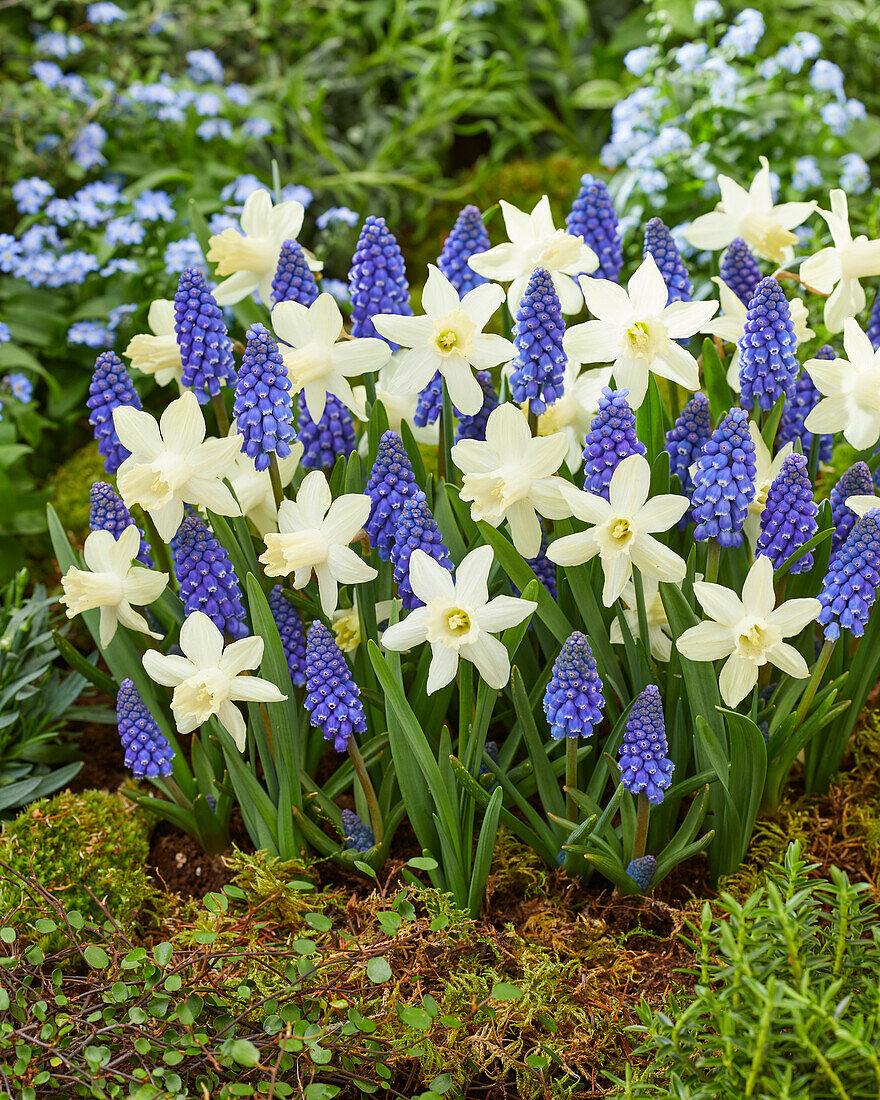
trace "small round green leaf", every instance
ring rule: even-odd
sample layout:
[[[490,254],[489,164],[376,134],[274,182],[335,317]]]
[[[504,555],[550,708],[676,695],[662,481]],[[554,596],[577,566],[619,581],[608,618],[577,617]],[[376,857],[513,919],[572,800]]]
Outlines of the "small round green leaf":
[[[387,960],[383,957],[377,957],[369,960],[366,966],[367,974],[371,981],[378,984],[388,981],[392,975],[391,968]]]

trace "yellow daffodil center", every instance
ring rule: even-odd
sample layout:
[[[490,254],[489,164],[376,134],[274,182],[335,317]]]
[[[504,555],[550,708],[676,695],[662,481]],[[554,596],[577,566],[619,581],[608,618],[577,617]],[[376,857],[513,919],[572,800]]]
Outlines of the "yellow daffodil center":
[[[744,218],[740,227],[742,237],[761,255],[772,262],[783,262],[786,250],[797,242],[797,236],[792,232],[783,228],[772,214],[761,211],[753,211]]]
[[[436,352],[443,356],[459,356],[468,357],[473,353],[474,338],[477,333],[476,325],[464,310],[454,310],[443,317],[434,319],[433,345]]]
[[[464,609],[458,608],[451,608],[447,614],[447,627],[452,635],[459,636],[468,632],[471,628],[471,623],[469,615]]]
[[[611,523],[611,534],[614,539],[618,541],[625,541],[630,538],[632,533],[630,521],[623,517],[618,517]]]
[[[781,641],[781,635],[778,629],[767,623],[764,619],[756,618],[743,621],[739,626],[736,638],[736,652],[739,657],[762,664],[766,661],[766,651]]]
[[[352,652],[356,650],[361,641],[360,623],[357,611],[353,609],[349,612],[342,615],[332,623],[332,630],[339,648],[344,652]]]
[[[171,708],[197,718],[200,723],[206,721],[212,714],[216,714],[221,704],[228,698],[229,688],[229,679],[218,669],[210,669],[201,671],[184,681],[175,689]]]
[[[631,354],[638,356],[645,356],[650,349],[652,341],[651,329],[647,321],[637,321],[627,329],[626,334]]]
[[[439,351],[443,353],[447,353],[456,347],[458,342],[458,335],[453,329],[447,329],[438,334],[436,340],[436,344]]]

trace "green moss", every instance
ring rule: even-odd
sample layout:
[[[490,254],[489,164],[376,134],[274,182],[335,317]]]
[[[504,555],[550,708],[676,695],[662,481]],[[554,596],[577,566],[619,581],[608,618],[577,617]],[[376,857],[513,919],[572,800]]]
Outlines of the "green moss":
[[[65,792],[48,801],[34,803],[6,825],[0,837],[0,859],[11,868],[0,879],[0,912],[5,913],[4,921],[26,931],[39,916],[57,917],[32,886],[33,880],[59,897],[67,910],[78,910],[86,919],[101,923],[106,917],[95,897],[124,929],[136,924],[140,911],[158,895],[144,867],[149,853],[149,826],[144,817],[134,810],[120,795],[91,790],[78,794]]]
[[[99,455],[96,443],[92,442],[76,452],[61,466],[57,469],[48,486],[51,492],[51,501],[65,530],[71,531],[78,537],[83,538],[89,529],[89,488],[96,480],[113,480],[105,471],[103,458]]]

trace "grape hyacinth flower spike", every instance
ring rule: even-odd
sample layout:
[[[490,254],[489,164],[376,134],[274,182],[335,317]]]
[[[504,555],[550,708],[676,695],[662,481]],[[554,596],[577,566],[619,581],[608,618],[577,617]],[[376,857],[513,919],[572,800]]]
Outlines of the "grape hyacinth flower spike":
[[[309,629],[306,651],[306,694],[304,705],[309,712],[311,725],[320,730],[325,740],[332,742],[337,752],[346,752],[353,735],[365,733],[367,728],[365,715],[359,689],[352,678],[348,665],[327,627],[319,621],[315,621]]]
[[[140,535],[140,546],[136,560],[148,568],[153,568],[153,561],[150,554],[150,547],[145,538],[143,530],[138,527],[124,503],[112,487],[104,482],[95,482],[90,489],[90,502],[89,525],[91,531],[102,530],[109,531],[117,541],[124,528],[135,525]]]
[[[646,226],[643,249],[643,260],[649,253],[653,257],[668,289],[668,305],[679,301],[691,302],[693,287],[684,263],[670,231],[658,216],[649,220]]]
[[[555,662],[543,701],[543,705],[553,740],[568,738],[589,738],[602,719],[604,704],[603,688],[588,639],[581,631],[575,631],[566,639]]]
[[[219,395],[223,386],[235,386],[237,378],[233,357],[232,346],[220,308],[208,287],[204,274],[198,268],[188,268],[181,275],[174,301],[175,327],[183,368],[182,385],[194,391],[200,405]]]
[[[813,498],[812,487],[807,469],[808,460],[803,454],[791,454],[784,460],[781,470],[772,483],[762,515],[756,553],[769,557],[775,570],[816,534],[818,509]],[[809,552],[791,567],[792,574],[809,571],[813,564],[813,555]]]
[[[797,343],[789,305],[780,285],[775,278],[767,277],[759,283],[749,304],[744,332],[738,343],[741,392],[741,405],[750,410],[756,402],[764,412],[771,410],[779,397],[792,391],[800,367],[794,355]]]
[[[100,455],[104,458],[106,472],[115,474],[124,461],[130,456],[130,452],[120,441],[114,424],[113,411],[121,405],[131,405],[134,409],[141,410],[142,404],[127,370],[119,357],[113,351],[105,351],[97,357],[89,388],[87,403],[89,410],[89,423],[93,428]]]
[[[653,855],[647,854],[631,861],[626,868],[626,872],[633,880],[643,893],[647,891],[656,872],[657,860]]]
[[[456,443],[465,439],[484,441],[486,437],[487,426],[489,418],[499,404],[498,396],[494,387],[490,373],[486,371],[478,371],[475,376],[484,393],[484,401],[480,411],[471,416],[463,413],[456,408],[455,412],[457,419],[454,439]]]
[[[616,213],[605,182],[586,173],[581,178],[579,192],[566,219],[566,232],[573,237],[582,237],[585,244],[592,249],[599,259],[599,266],[593,273],[594,277],[618,282],[623,263],[623,255]]]
[[[777,446],[781,447],[785,444],[800,438],[803,453],[809,456],[813,445],[814,435],[805,428],[805,420],[821,399],[821,395],[808,372],[802,369],[796,379],[794,387],[785,404],[777,435]],[[818,462],[824,464],[830,463],[832,458],[833,436],[826,433],[815,437],[818,441]],[[815,359],[832,360],[837,356],[830,345],[825,345],[816,352]]]
[[[249,632],[240,587],[228,555],[218,540],[198,516],[191,515],[185,517],[171,543],[175,574],[180,585],[180,597],[187,615],[199,610],[208,616],[220,632],[234,640],[248,636]]]
[[[410,295],[403,256],[394,236],[387,227],[383,217],[367,216],[359,236],[349,275],[352,327],[353,337],[378,337],[372,318],[378,314],[395,314],[399,316],[411,316]],[[397,350],[398,345],[390,343],[392,350]]]
[[[470,268],[468,261],[472,255],[488,251],[491,246],[490,240],[479,210],[475,205],[467,205],[461,210],[450,233],[444,242],[437,264],[439,268],[461,296],[487,281],[484,276],[478,274]]]
[[[393,577],[398,586],[398,594],[405,610],[409,611],[423,605],[412,589],[409,577],[410,558],[415,550],[422,550],[451,573],[453,569],[453,564],[439,529],[427,504],[423,492],[405,500],[398,522],[395,538],[391,545],[391,561],[394,567]]]
[[[238,433],[243,437],[242,450],[254,461],[257,471],[269,469],[272,454],[278,459],[286,458],[291,454],[290,443],[293,434],[291,386],[286,367],[276,344],[267,328],[259,323],[251,326],[247,333],[247,343],[236,388],[233,412]]]
[[[347,457],[358,447],[353,418],[348,408],[331,393],[326,394],[323,414],[316,424],[310,416],[302,390],[298,399],[299,418],[296,438],[303,446],[301,465],[307,469],[331,469],[339,456]]]
[[[745,305],[750,302],[761,279],[761,272],[757,261],[746,243],[740,238],[735,238],[722,256],[720,267],[720,278]]]
[[[662,701],[658,687],[652,684],[647,686],[638,697],[629,714],[619,752],[619,764],[622,781],[626,790],[635,795],[643,792],[648,802],[655,805],[663,802],[665,790],[669,787],[675,766],[669,757]]]
[[[710,407],[708,399],[702,392],[698,392],[687,403],[666,436],[665,449],[670,458],[670,474],[678,476],[683,493],[689,496],[692,490],[691,467],[697,460],[703,447],[710,437],[712,432]]]
[[[854,637],[861,637],[864,633],[880,582],[880,510],[872,507],[859,518],[843,545],[832,557],[819,594],[820,609],[817,622],[823,627],[826,640],[834,641],[839,638],[841,629],[848,629]]]
[[[849,498],[855,496],[868,496],[874,492],[874,485],[870,469],[864,461],[858,461],[845,472],[831,490],[829,496],[832,512],[832,552],[846,541],[856,522],[856,513],[846,504]]]
[[[277,269],[272,282],[272,306],[284,301],[294,301],[308,307],[315,301],[319,293],[318,286],[302,247],[296,240],[286,240],[282,246]]]
[[[372,504],[370,515],[365,527],[371,546],[375,548],[383,561],[391,561],[391,549],[395,540],[402,509],[408,499],[425,499],[425,495],[418,485],[408,456],[400,438],[395,432],[388,429],[381,438],[366,490]]]
[[[117,696],[117,719],[119,736],[125,753],[125,766],[131,770],[136,779],[153,778],[171,775],[175,753],[144,702],[131,679],[122,679]]]
[[[424,428],[434,424],[438,420],[442,407],[442,378],[438,370],[425,387],[418,394],[413,420],[417,427]]]
[[[516,355],[511,364],[510,383],[513,400],[518,404],[528,403],[528,411],[535,415],[541,414],[561,396],[564,371],[567,357],[562,344],[565,326],[559,301],[549,272],[539,266],[532,274],[518,307],[513,332]]]
[[[296,686],[303,686],[306,681],[306,640],[301,617],[294,605],[283,596],[283,585],[276,585],[269,593],[268,604],[281,640],[292,682]]]
[[[635,417],[627,401],[628,391],[624,389],[615,391],[605,386],[599,399],[599,408],[586,438],[584,450],[584,489],[608,500],[608,487],[614,472],[621,461],[633,454],[645,455],[646,447],[637,439]]]
[[[869,316],[868,326],[866,330],[866,334],[875,350],[880,349],[880,289],[877,290]]]
[[[734,408],[727,413],[701,450],[693,476],[692,513],[696,526],[694,537],[698,542],[713,538],[723,547],[737,547],[743,544],[742,528],[748,514],[748,506],[755,494],[755,478],[757,470],[754,445],[748,425],[748,414],[745,409]]]
[[[342,811],[342,831],[348,850],[363,853],[375,846],[375,839],[372,831],[366,823],[352,810],[345,808]]]

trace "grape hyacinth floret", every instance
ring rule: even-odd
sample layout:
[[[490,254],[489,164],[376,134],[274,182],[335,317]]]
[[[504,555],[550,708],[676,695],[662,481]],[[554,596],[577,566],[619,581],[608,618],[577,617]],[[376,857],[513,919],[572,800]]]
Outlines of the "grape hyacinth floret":
[[[635,416],[627,401],[628,391],[624,389],[614,391],[605,386],[599,400],[598,414],[593,419],[584,447],[584,490],[608,499],[608,487],[614,472],[623,459],[635,454],[645,455],[646,447],[637,439]]]
[[[455,412],[457,419],[455,438],[456,443],[463,439],[485,440],[487,423],[490,415],[499,405],[498,397],[492,381],[491,374],[487,371],[477,371],[475,376],[484,393],[484,401],[480,411],[471,416],[461,413],[456,407]]]
[[[517,354],[511,364],[510,383],[513,400],[518,404],[528,403],[530,412],[539,416],[562,395],[564,371],[567,357],[562,344],[565,328],[560,305],[550,274],[543,268],[539,267],[534,270],[518,307],[513,333]]]
[[[237,377],[233,357],[232,344],[225,325],[222,312],[208,287],[204,274],[198,268],[188,268],[182,273],[174,300],[175,328],[183,369],[182,386],[193,389],[201,405],[218,394],[223,386],[236,386]]]
[[[344,808],[342,812],[342,831],[349,850],[363,853],[375,846],[375,839],[372,830],[354,811]]]
[[[641,891],[647,890],[656,872],[657,860],[653,855],[648,854],[631,861],[626,868],[626,872],[635,882]]]
[[[599,267],[592,273],[593,277],[617,282],[623,263],[623,254],[616,213],[605,183],[586,173],[581,178],[579,191],[570,212],[566,217],[566,232],[572,236],[580,236],[599,258]]]
[[[565,641],[555,662],[543,701],[543,705],[552,736],[556,741],[565,738],[590,737],[601,720],[604,703],[603,688],[588,639],[581,631],[575,631]]]
[[[111,486],[104,482],[95,482],[90,489],[90,505],[89,522],[90,530],[108,530],[117,541],[124,528],[137,525],[122,500]],[[150,547],[145,538],[143,530],[137,527],[141,538],[139,551],[136,560],[148,568],[152,568],[154,564],[150,554]]]
[[[754,444],[748,426],[748,414],[745,409],[734,408],[727,413],[704,446],[697,461],[693,478],[692,513],[696,526],[694,537],[698,542],[713,538],[723,547],[739,547],[743,540],[741,531],[748,514],[748,506],[755,495],[755,480],[757,469]]]
[[[442,378],[438,370],[424,389],[419,392],[413,416],[413,420],[417,427],[424,428],[435,423],[439,417],[442,407]]]
[[[771,485],[760,521],[760,533],[755,554],[768,556],[776,569],[816,534],[818,509],[815,503],[808,471],[808,460],[804,455],[794,453],[786,457],[779,472]],[[813,566],[813,555],[809,552],[791,567],[792,574],[807,571]]]
[[[413,592],[409,579],[409,562],[414,550],[420,549],[431,556],[444,568],[452,572],[453,564],[433,515],[427,505],[424,494],[406,499],[399,518],[395,539],[391,546],[391,560],[394,567],[393,577],[398,586],[398,594],[406,611],[423,605]]]
[[[304,705],[309,712],[311,725],[321,730],[324,739],[333,742],[335,750],[344,753],[353,734],[366,732],[367,726],[359,689],[352,677],[347,663],[327,627],[321,621],[314,621],[309,631],[306,652],[306,696]]]
[[[643,251],[643,260],[648,254],[652,255],[668,289],[667,305],[679,301],[690,302],[692,297],[693,287],[684,263],[670,231],[659,217],[653,217],[646,224]]]
[[[665,449],[670,458],[670,474],[678,476],[683,493],[690,495],[692,488],[690,468],[697,460],[703,447],[712,434],[710,406],[708,399],[703,393],[697,392],[687,403],[666,436]]]
[[[257,470],[266,470],[270,464],[270,455],[274,453],[281,460],[291,454],[290,443],[293,434],[291,384],[280,351],[265,325],[257,323],[251,326],[247,333],[247,343],[236,388],[233,412],[238,432],[243,438],[242,450],[254,461]]]
[[[175,574],[180,585],[180,597],[187,615],[200,611],[207,615],[219,630],[236,640],[248,635],[247,617],[241,596],[241,590],[227,553],[206,525],[197,515],[185,516],[171,543]]]
[[[282,245],[278,265],[272,284],[272,307],[284,301],[294,301],[307,307],[315,301],[319,294],[319,288],[310,268],[302,246],[295,240],[287,240]]]
[[[646,687],[636,700],[629,714],[619,752],[619,764],[623,786],[633,795],[643,791],[651,804],[662,804],[665,789],[670,786],[674,765],[669,758],[662,701],[658,686],[651,684]]]
[[[737,296],[744,305],[748,305],[754,295],[757,286],[761,279],[760,269],[757,261],[746,243],[740,238],[735,238],[722,256],[720,267],[720,278]]]
[[[485,277],[478,274],[469,267],[468,261],[472,255],[488,251],[492,245],[479,210],[475,205],[467,205],[461,210],[451,231],[444,242],[437,264],[441,272],[450,282],[461,298],[471,290],[487,281]]]
[[[813,434],[805,429],[804,424],[805,419],[820,400],[821,395],[807,371],[801,370],[785,404],[777,435],[777,446],[781,447],[800,438],[803,453],[809,456],[813,443]],[[832,456],[833,436],[829,434],[818,435],[818,461],[825,464],[830,463]],[[814,358],[831,360],[836,357],[833,348],[829,345],[825,345],[816,352]]]
[[[425,500],[425,496],[418,485],[408,456],[400,438],[394,431],[388,430],[382,435],[366,489],[372,503],[370,516],[365,526],[372,547],[376,548],[383,561],[391,560],[391,547],[395,539],[402,508],[409,498]]]
[[[105,470],[114,475],[121,465],[131,454],[121,443],[116,432],[113,419],[113,410],[124,403],[140,410],[142,405],[129,373],[119,357],[113,351],[105,351],[97,357],[89,388],[89,395],[86,403],[89,410],[89,422],[93,429],[99,452],[105,461]]]
[[[409,300],[409,288],[402,254],[395,238],[386,225],[384,218],[372,216],[366,218],[357,243],[349,275],[352,327],[352,335],[356,337],[379,337],[371,319],[378,314],[413,315]],[[398,345],[389,343],[394,351]]]
[[[125,753],[125,766],[131,770],[137,779],[150,778],[170,775],[175,754],[130,678],[122,679],[118,692],[116,710],[119,736]]]
[[[866,334],[875,350],[880,349],[880,289],[875,296],[869,316],[868,326],[866,330]]]
[[[762,279],[749,303],[743,335],[738,342],[741,403],[744,408],[751,409],[756,402],[763,411],[769,411],[781,395],[790,393],[794,386],[796,376],[800,368],[795,356],[796,338],[789,306],[781,287],[775,278],[769,277]]]
[[[537,556],[531,559],[527,559],[527,563],[534,573],[547,589],[553,599],[557,599],[556,565],[547,558],[547,537],[542,525],[541,545]],[[520,593],[515,589],[516,595]]]
[[[298,400],[299,417],[296,438],[304,447],[300,462],[305,469],[331,469],[340,455],[347,457],[357,448],[357,439],[352,416],[347,407],[332,394],[326,393],[324,412],[317,424],[312,420],[305,402],[304,394],[301,390]]]
[[[856,515],[846,504],[847,498],[857,495],[870,495],[875,491],[870,469],[866,462],[860,461],[847,469],[832,489],[829,495],[832,512],[832,552],[846,541],[856,522]]]
[[[847,629],[856,637],[863,636],[880,580],[880,510],[875,509],[868,512],[858,520],[841,548],[833,555],[818,598],[821,606],[817,621],[823,626],[825,638],[831,640],[839,638],[841,629]]]
[[[276,585],[269,593],[268,604],[281,640],[292,682],[296,686],[304,686],[306,679],[306,639],[300,614],[290,601],[284,597],[282,585]]]

